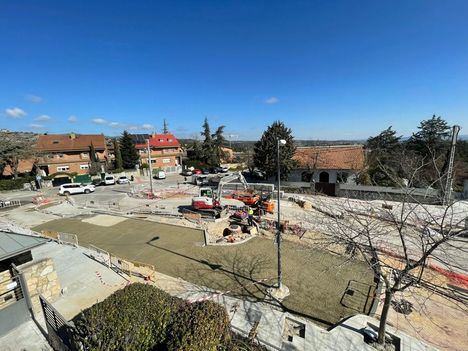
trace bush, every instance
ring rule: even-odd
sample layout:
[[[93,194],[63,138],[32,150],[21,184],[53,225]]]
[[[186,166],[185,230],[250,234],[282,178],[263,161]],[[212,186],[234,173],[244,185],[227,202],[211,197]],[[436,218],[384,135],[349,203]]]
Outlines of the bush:
[[[172,351],[182,350],[189,351],[213,351],[217,350],[219,346],[228,342],[230,338],[229,320],[226,311],[221,305],[207,301],[190,304],[185,302],[180,305],[178,310],[173,315],[174,321],[170,327],[167,338],[168,339],[167,350]]]
[[[146,350],[159,349],[164,345],[167,332],[167,327],[170,323],[172,311],[177,301],[166,293],[151,286],[140,284],[132,284],[123,289],[116,292],[103,301],[83,311],[75,320],[76,331],[74,343],[83,345],[85,350]]]
[[[103,301],[85,310],[74,319],[75,327],[73,342],[77,349],[90,350],[131,350],[200,351],[213,351],[220,350],[233,351],[250,349],[235,348],[230,338],[229,320],[224,307],[212,302],[202,302],[191,304],[177,298],[172,297],[161,290],[149,285],[134,283],[116,292]]]
[[[34,177],[25,177],[27,178],[9,179],[4,179],[0,180],[0,191],[23,189],[23,184],[29,183],[35,179]]]

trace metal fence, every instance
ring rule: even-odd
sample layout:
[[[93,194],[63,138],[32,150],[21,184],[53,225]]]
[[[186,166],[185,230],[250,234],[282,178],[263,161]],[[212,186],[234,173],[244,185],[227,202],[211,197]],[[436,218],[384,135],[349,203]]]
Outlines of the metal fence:
[[[74,346],[72,339],[73,332],[75,328],[73,322],[68,322],[41,294],[39,298],[46,324],[47,330],[47,339],[52,348],[57,351],[74,351],[78,350]]]
[[[60,244],[65,244],[74,245],[72,246],[78,247],[78,240],[77,235],[68,233],[58,233],[57,236],[57,238]]]

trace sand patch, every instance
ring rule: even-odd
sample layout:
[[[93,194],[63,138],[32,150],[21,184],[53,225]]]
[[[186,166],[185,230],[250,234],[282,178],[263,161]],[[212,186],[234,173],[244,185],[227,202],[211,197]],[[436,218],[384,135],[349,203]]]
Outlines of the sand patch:
[[[113,226],[127,220],[127,218],[115,216],[107,215],[97,215],[90,218],[83,219],[82,222],[84,222],[95,225],[99,226],[108,227]]]

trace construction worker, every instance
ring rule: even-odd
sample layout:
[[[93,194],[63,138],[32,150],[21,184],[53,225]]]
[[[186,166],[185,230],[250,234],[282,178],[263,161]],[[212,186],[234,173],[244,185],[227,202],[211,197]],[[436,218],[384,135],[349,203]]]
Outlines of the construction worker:
[[[248,209],[248,224],[249,226],[253,226],[253,216],[254,212],[252,208],[250,206]]]

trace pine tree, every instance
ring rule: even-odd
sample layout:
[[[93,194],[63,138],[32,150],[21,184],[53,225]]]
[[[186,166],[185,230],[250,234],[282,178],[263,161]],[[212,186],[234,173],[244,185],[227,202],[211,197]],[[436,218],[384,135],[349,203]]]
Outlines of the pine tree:
[[[450,128],[445,120],[434,115],[430,119],[421,121],[418,132],[413,134],[408,142],[408,146],[420,155],[424,157],[432,157],[436,158],[445,153],[449,145],[448,140],[450,133]]]
[[[138,152],[135,147],[135,145],[131,136],[127,131],[124,131],[120,139],[120,151],[122,160],[122,164],[123,168],[128,169],[132,169],[138,164],[139,160],[139,156]]]
[[[280,163],[281,179],[287,179],[290,172],[297,165],[293,157],[296,149],[291,129],[286,127],[282,121],[275,121],[263,134],[260,140],[256,142],[254,149],[254,165],[260,170],[264,172],[267,177],[275,176],[277,172],[277,150],[278,140],[282,139],[286,140],[286,144],[280,146],[280,154],[279,161]]]
[[[212,135],[213,141],[213,145],[215,160],[216,161],[214,165],[217,166],[221,163],[221,160],[225,157],[224,152],[222,149],[223,145],[227,142],[223,135],[225,126],[223,125],[219,126],[215,133]]]
[[[367,158],[368,162],[368,173],[372,184],[384,186],[394,186],[400,183],[399,176],[400,160],[402,148],[402,145],[400,141],[401,136],[396,136],[396,131],[392,130],[391,126],[378,135],[367,140],[366,147],[369,153]]]
[[[166,121],[166,119],[164,119],[163,122],[163,132],[164,134],[168,134],[169,133],[168,129],[168,125]]]
[[[119,143],[117,139],[114,139],[113,143],[114,147],[115,161],[115,169],[117,170],[119,170],[123,169],[123,162]]]
[[[202,126],[203,130],[201,134],[204,138],[202,145],[202,161],[208,165],[215,165],[216,163],[216,156],[214,153],[213,141],[210,126],[207,118],[206,117]]]

